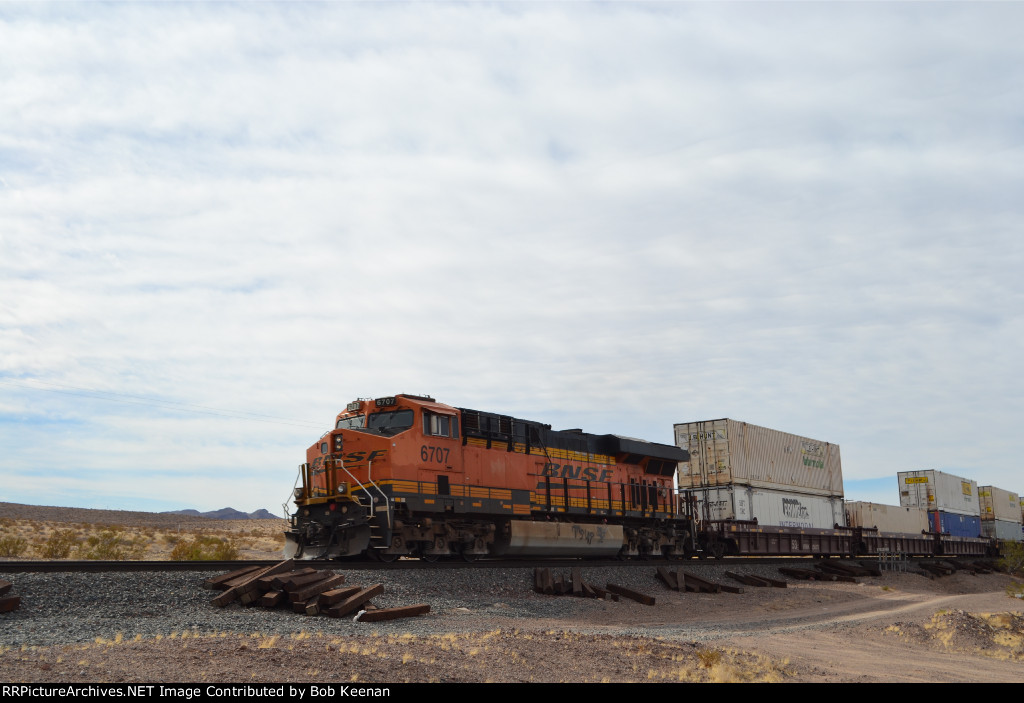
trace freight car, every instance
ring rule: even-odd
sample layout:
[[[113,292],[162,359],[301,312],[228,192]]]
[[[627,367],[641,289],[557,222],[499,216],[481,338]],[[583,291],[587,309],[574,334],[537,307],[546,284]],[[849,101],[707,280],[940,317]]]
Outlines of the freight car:
[[[297,508],[286,536],[286,555],[298,558],[334,558],[364,554],[384,561],[412,555],[428,560],[455,554],[470,560],[486,555],[687,556],[697,551],[692,520],[679,514],[674,489],[676,465],[689,455],[678,447],[614,435],[596,435],[577,430],[553,431],[550,425],[438,403],[429,396],[402,395],[353,401],[336,417],[335,426],[309,448],[293,493]]]
[[[672,558],[760,554],[831,556],[873,554],[892,549],[907,553],[976,555],[990,552],[993,541],[934,535],[894,535],[837,526],[830,530],[760,526],[756,522],[698,520],[696,492],[675,489],[676,465],[689,460],[687,449],[612,434],[596,435],[577,429],[554,431],[548,424],[446,405],[428,396],[402,395],[352,401],[335,419],[334,427],[308,448],[292,494],[296,507],[286,534],[285,556],[302,559],[338,558],[363,555],[388,562],[406,555],[430,561],[454,555],[470,561],[483,556],[667,557]]]
[[[839,557],[875,556],[883,554],[899,554],[910,556],[998,556],[998,543],[993,539],[962,537],[932,532],[906,533],[881,532],[875,528],[835,526],[831,529],[797,528],[778,526],[763,526],[751,521],[716,521],[699,523],[695,530],[701,555],[709,554],[718,558],[731,555],[748,556],[794,556]]]

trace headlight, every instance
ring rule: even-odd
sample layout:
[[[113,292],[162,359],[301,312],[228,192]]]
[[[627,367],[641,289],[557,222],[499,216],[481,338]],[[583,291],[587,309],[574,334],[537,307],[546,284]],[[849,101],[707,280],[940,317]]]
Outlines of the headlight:
[[[347,488],[348,488],[347,482],[342,482],[338,485],[337,489],[337,493],[340,494],[344,494],[347,492]]]
[[[334,440],[334,451],[341,451],[343,446],[343,436],[339,434],[340,435],[335,435]]]
[[[304,493],[304,489],[300,487],[296,487],[293,491],[294,499],[298,500],[302,498]]]

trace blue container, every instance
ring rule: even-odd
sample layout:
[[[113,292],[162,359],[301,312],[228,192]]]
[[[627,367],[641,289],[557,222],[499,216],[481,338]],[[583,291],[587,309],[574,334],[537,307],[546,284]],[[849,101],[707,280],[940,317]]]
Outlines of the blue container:
[[[980,516],[964,515],[942,511],[929,511],[929,523],[933,531],[960,537],[978,537],[982,536]]]

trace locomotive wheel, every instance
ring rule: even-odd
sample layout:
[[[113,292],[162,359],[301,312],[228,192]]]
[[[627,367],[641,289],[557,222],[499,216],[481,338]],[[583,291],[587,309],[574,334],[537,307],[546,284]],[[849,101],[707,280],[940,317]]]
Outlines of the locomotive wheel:
[[[417,550],[416,554],[420,560],[430,563],[436,562],[440,559],[440,555],[436,554],[427,554],[425,550],[434,546],[432,542],[424,542]]]
[[[720,542],[713,542],[709,547],[711,555],[717,560],[721,560],[725,554],[725,545]]]
[[[399,555],[386,553],[382,550],[375,548],[371,548],[367,553],[371,559],[385,563],[390,563],[396,561]]]

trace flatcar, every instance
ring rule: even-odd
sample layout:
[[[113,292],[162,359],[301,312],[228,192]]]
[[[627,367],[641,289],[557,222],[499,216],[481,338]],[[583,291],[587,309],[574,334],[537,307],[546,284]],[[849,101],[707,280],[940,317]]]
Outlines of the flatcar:
[[[697,551],[693,520],[679,513],[673,478],[679,461],[688,460],[688,453],[680,448],[617,435],[594,435],[578,429],[555,431],[547,424],[442,404],[429,396],[401,395],[352,401],[336,418],[334,427],[308,448],[293,492],[296,509],[286,536],[286,556],[308,559],[333,558],[360,555],[386,560],[410,555],[429,560],[454,555],[470,560],[486,555],[589,556],[687,556]]]
[[[726,556],[790,556],[845,557],[896,555],[929,557],[946,556],[975,557],[998,556],[999,550],[997,541],[983,537],[971,538],[931,532],[923,532],[914,534],[883,532],[873,528],[835,526],[831,528],[799,528],[780,526],[759,525],[756,521],[723,520],[699,522],[695,530],[700,556],[709,555],[719,558]]]

